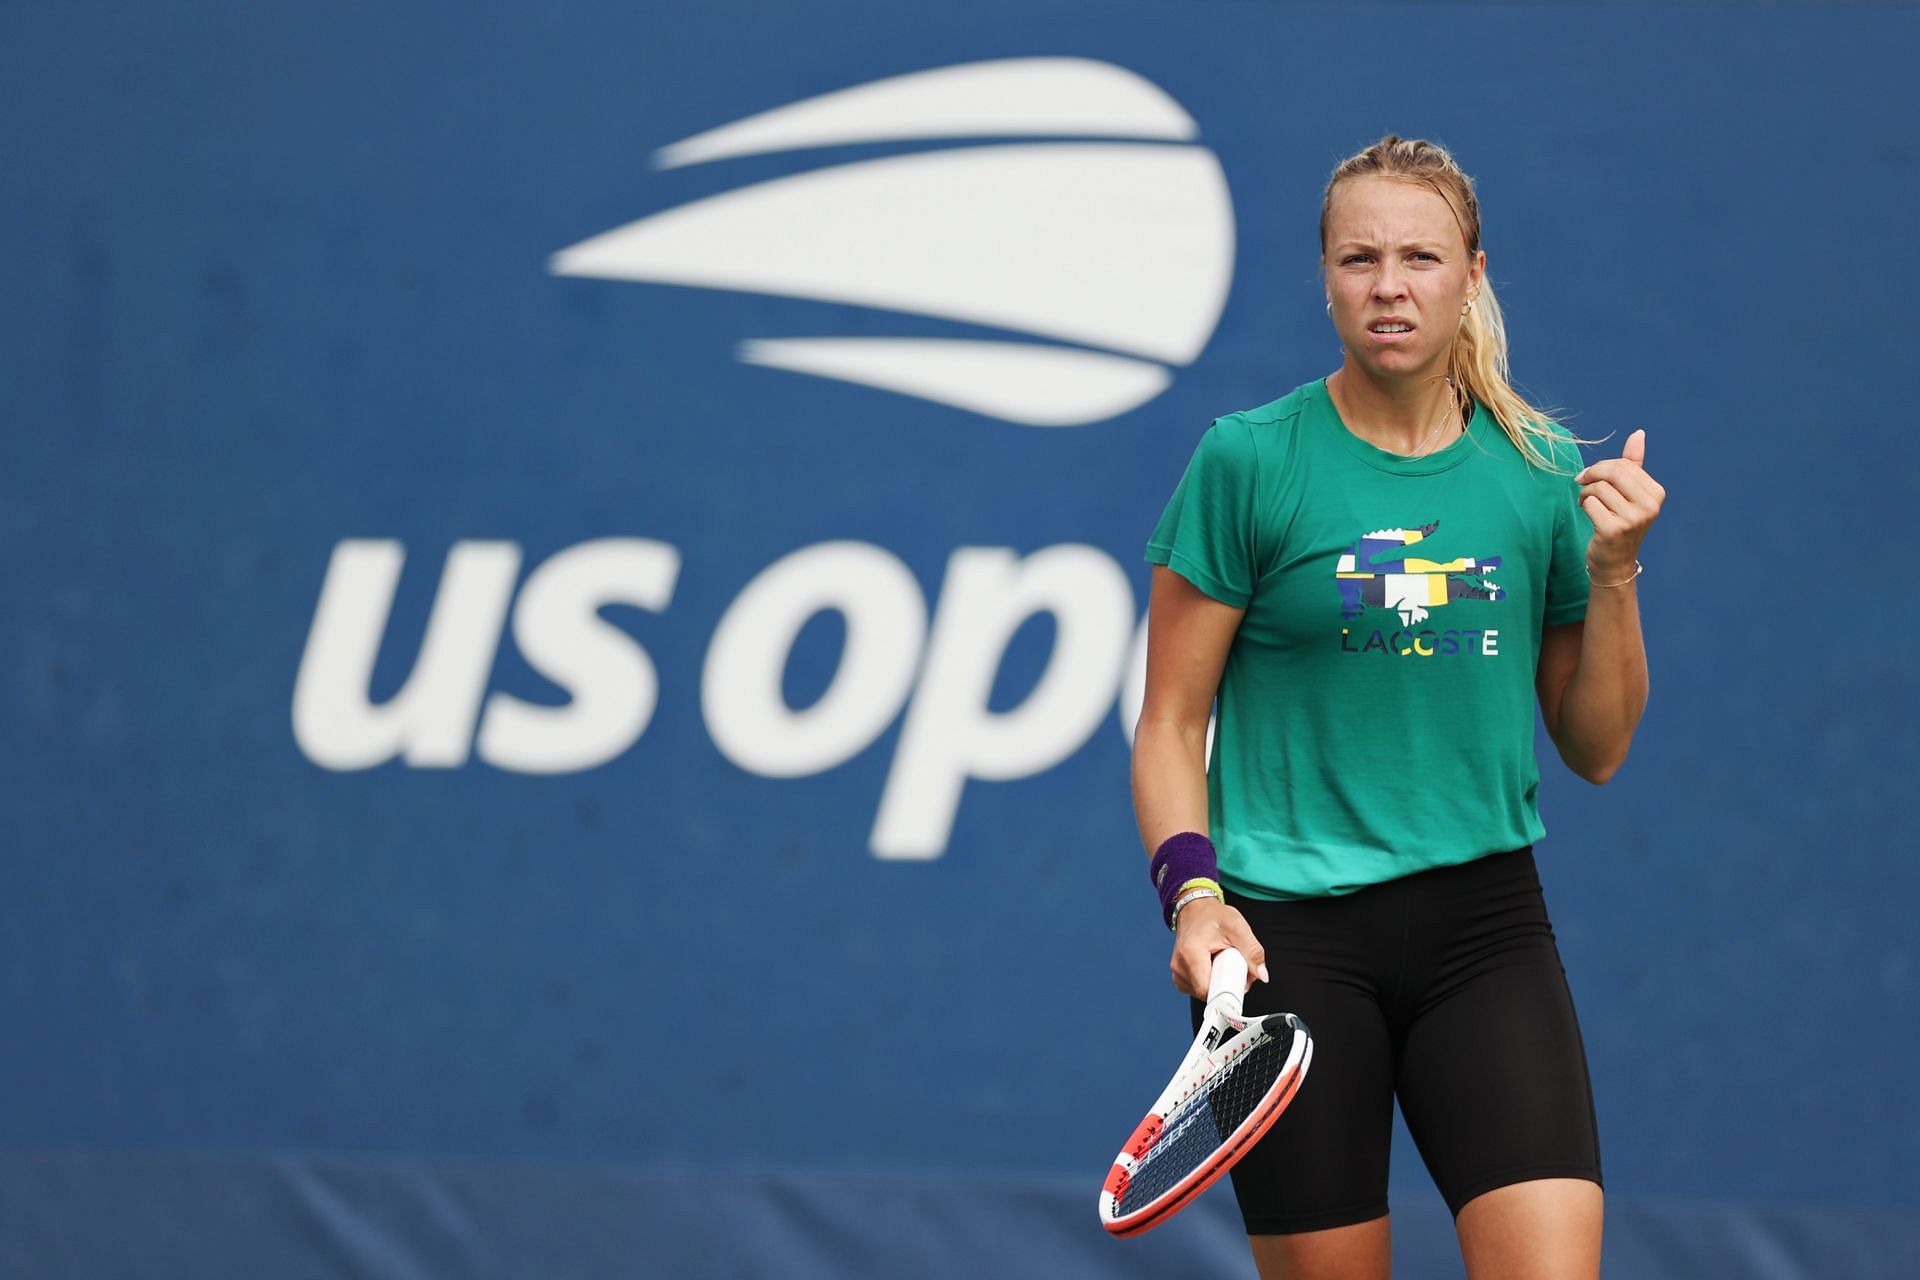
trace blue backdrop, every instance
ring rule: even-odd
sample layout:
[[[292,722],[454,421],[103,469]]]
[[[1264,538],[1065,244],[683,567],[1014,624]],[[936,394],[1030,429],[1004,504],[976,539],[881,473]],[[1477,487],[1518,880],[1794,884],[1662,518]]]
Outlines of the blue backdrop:
[[[1542,873],[1587,1036],[1622,1274],[1876,1274],[1920,1236],[1915,844],[1900,802],[1916,762],[1915,596],[1897,549],[1919,494],[1905,402],[1919,148],[1888,90],[1907,81],[1920,18],[1910,6],[1321,5],[1204,3],[742,4],[16,6],[0,23],[7,441],[0,968],[0,1258],[13,1274],[865,1274],[1146,1269],[1174,1247],[1110,1245],[1092,1214],[1104,1165],[1185,1041],[1127,798],[1146,536],[1206,423],[1336,367],[1316,276],[1320,186],[1333,162],[1389,130],[1444,140],[1477,179],[1518,379],[1611,457],[1635,427],[1669,496],[1640,580],[1654,691],[1631,761],[1604,789],[1574,780],[1542,737]],[[1417,1156],[1403,1140],[1394,1171],[1407,1265],[1456,1266]],[[1229,1212],[1214,1202],[1178,1230],[1221,1269],[1245,1269]],[[225,1222],[224,1248],[178,1224]]]

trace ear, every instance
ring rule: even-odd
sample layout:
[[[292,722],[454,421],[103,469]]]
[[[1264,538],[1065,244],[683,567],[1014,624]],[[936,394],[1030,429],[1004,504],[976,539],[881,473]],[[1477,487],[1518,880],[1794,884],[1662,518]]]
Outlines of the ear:
[[[1484,250],[1478,250],[1474,255],[1470,267],[1469,296],[1477,296],[1482,286],[1485,277],[1486,257]]]

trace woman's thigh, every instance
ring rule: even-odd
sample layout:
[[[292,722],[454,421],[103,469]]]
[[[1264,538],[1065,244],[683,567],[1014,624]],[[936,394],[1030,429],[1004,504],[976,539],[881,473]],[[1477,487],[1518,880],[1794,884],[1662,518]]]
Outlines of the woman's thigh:
[[[1529,856],[1523,863],[1501,854],[1507,865],[1485,869],[1490,880],[1446,937],[1433,937],[1424,970],[1425,986],[1406,1025],[1396,1088],[1407,1126],[1445,1200],[1456,1217],[1470,1200],[1493,1189],[1538,1179],[1601,1180],[1597,1129],[1583,1044],[1571,996]]]
[[[1369,966],[1378,948],[1368,937],[1368,926],[1349,902],[1269,903],[1234,898],[1265,949],[1271,982],[1254,984],[1245,1001],[1247,1013],[1293,1012],[1305,1021],[1314,1040],[1314,1065],[1295,1098],[1264,1137],[1230,1172],[1248,1235],[1263,1236],[1326,1230],[1380,1218],[1387,1213],[1387,1180],[1392,1128],[1394,1061],[1392,1039]],[[1204,1006],[1193,1001],[1195,1025]]]

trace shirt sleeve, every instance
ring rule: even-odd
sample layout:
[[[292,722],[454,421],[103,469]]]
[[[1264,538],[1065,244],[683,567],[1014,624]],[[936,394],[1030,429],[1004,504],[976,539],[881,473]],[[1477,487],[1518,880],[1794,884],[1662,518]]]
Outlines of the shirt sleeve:
[[[1210,597],[1237,608],[1245,608],[1251,598],[1258,560],[1253,518],[1257,478],[1257,459],[1250,427],[1235,415],[1213,420],[1199,442],[1147,545],[1145,559],[1176,571]]]
[[[1560,488],[1555,505],[1555,524],[1546,587],[1544,625],[1553,626],[1584,620],[1588,605],[1590,581],[1586,566],[1586,551],[1594,530],[1590,519],[1580,504],[1581,485],[1572,478],[1583,465],[1576,443],[1562,434],[1555,448],[1556,461],[1571,468],[1567,475],[1553,478]]]

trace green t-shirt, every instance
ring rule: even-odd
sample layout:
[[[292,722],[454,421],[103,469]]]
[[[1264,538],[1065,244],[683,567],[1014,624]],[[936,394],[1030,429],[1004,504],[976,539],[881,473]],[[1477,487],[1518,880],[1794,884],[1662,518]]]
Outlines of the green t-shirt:
[[[1149,542],[1145,558],[1179,573],[1211,597],[1246,610],[1223,667],[1208,784],[1210,821],[1224,884],[1253,897],[1284,899],[1340,894],[1419,871],[1526,845],[1545,835],[1535,802],[1539,776],[1534,753],[1534,684],[1543,627],[1584,619],[1588,586],[1583,557],[1593,526],[1578,505],[1580,454],[1565,430],[1555,429],[1559,475],[1530,465],[1483,405],[1476,405],[1466,433],[1445,448],[1412,460],[1380,449],[1348,431],[1319,380],[1266,405],[1216,419],[1205,433]]]

